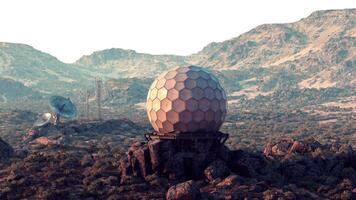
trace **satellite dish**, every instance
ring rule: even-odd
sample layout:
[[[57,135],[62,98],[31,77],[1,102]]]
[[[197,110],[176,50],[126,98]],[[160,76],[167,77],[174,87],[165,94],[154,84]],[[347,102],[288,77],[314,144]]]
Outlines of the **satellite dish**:
[[[55,117],[56,119],[55,122],[56,125],[60,117],[65,117],[63,118],[71,119],[75,118],[77,114],[77,110],[75,105],[73,104],[69,98],[67,98],[60,96],[51,96],[49,100],[49,105],[51,109],[55,114],[56,115]]]
[[[46,125],[49,124],[52,117],[52,114],[50,113],[45,113],[41,114],[37,120],[35,122],[33,126],[36,127],[41,127]]]

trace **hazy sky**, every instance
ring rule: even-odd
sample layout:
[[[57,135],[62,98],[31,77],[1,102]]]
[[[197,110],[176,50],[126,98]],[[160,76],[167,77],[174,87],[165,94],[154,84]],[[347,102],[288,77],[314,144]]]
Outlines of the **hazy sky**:
[[[356,8],[356,0],[298,0],[294,1],[280,0],[248,0],[244,1],[230,0],[105,0],[0,0],[0,41],[7,42],[24,43],[51,54],[65,62],[73,62],[83,55],[95,51],[114,47],[118,48],[131,49],[141,52],[155,54],[173,54],[186,55],[197,52],[210,42],[220,42],[237,36],[261,24],[268,23],[283,23],[296,21],[309,15],[312,11],[328,9]]]

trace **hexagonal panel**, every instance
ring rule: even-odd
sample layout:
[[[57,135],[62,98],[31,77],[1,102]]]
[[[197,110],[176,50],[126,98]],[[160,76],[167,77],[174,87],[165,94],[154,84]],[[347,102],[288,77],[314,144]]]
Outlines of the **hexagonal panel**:
[[[163,129],[166,131],[164,132],[170,133],[168,132],[173,132],[174,130],[173,124],[168,121],[164,121],[163,124]]]
[[[174,88],[174,87],[176,83],[177,82],[173,79],[169,79],[171,80],[167,80],[164,87],[168,90]]]
[[[179,91],[185,88],[185,86],[184,82],[177,82],[174,88],[178,90]]]
[[[198,79],[200,76],[198,72],[196,71],[191,71],[193,70],[189,71],[188,70],[187,74],[190,79]]]
[[[182,122],[187,123],[191,121],[192,121],[192,117],[193,117],[191,112],[186,110],[182,111],[184,112],[179,113],[179,117]]]
[[[188,80],[188,76],[186,74],[180,73],[176,75],[175,80],[178,82],[182,82],[186,80],[187,78]]]
[[[152,110],[156,112],[160,109],[160,100],[156,98],[153,102],[152,106]]]
[[[210,79],[210,76],[206,71],[202,70],[201,69],[200,73],[199,73],[202,78],[206,80]]]
[[[198,110],[199,106],[198,105],[198,101],[194,99],[188,99],[186,102],[186,106],[188,111],[193,112],[197,110]]]
[[[198,87],[194,88],[192,90],[192,95],[194,99],[199,100],[203,98],[204,97],[204,93],[203,89],[202,89]]]
[[[183,100],[184,101],[185,101],[192,98],[192,91],[189,89],[186,88],[182,90],[179,92],[179,98]]]
[[[146,110],[150,111],[151,109],[152,111],[152,106],[153,102],[150,98],[149,100],[147,100],[146,106]]]
[[[157,97],[157,92],[159,91],[155,88],[154,88],[151,90],[150,91],[148,96],[150,96],[150,99],[153,100]]]
[[[179,91],[175,89],[171,89],[169,90],[168,91],[167,98],[172,101],[179,98]]]
[[[215,90],[217,88],[217,84],[214,80],[210,79],[208,81],[208,86],[213,89]]]
[[[195,122],[199,122],[203,120],[204,120],[205,116],[204,112],[200,110],[196,110],[198,111],[193,112],[193,121]]]
[[[168,90],[166,88],[162,88],[158,90],[157,97],[159,100],[162,100],[166,98],[168,93]]]
[[[226,100],[227,98],[225,91],[221,90],[222,95],[222,99]]]
[[[165,112],[167,112],[171,110],[172,110],[172,101],[167,98],[165,100],[164,98],[161,102],[160,109],[161,109]]]
[[[210,107],[212,111],[217,112],[219,109],[220,111],[220,108],[219,101],[215,99],[211,101],[210,106]]]
[[[222,100],[223,98],[221,91],[218,89],[215,90],[215,95],[217,100]]]
[[[200,89],[205,89],[208,85],[207,81],[202,78],[198,78],[197,81],[197,87],[202,88]]]
[[[157,115],[157,119],[161,121],[162,122],[166,121],[167,120],[166,116],[166,112],[165,112],[162,110],[158,110],[156,114]]]
[[[179,121],[179,117],[178,113],[173,110],[171,110],[167,112],[167,120],[171,122],[173,124],[178,123]]]
[[[171,79],[172,79],[176,76],[178,72],[174,70],[175,71],[170,71],[165,75],[165,79],[168,79],[166,80]]]
[[[150,113],[151,119],[151,120],[155,122],[157,120],[157,116],[155,111],[153,110],[152,110],[148,113]]]
[[[163,129],[163,123],[159,120],[157,119],[155,122],[155,123],[159,129]]]
[[[155,122],[154,121],[150,121],[151,124],[154,130],[158,131],[159,130]]]
[[[220,111],[216,111],[215,114],[214,118],[215,122],[220,123],[221,122],[222,112]]]
[[[163,87],[164,87],[166,80],[167,79],[162,78],[164,79],[158,79],[157,83],[155,88],[159,89]]]
[[[197,86],[197,84],[195,80],[191,79],[186,79],[184,83],[186,88],[188,89],[192,89]]]
[[[204,93],[206,98],[210,100],[216,99],[215,98],[215,93],[213,89],[209,87],[208,87],[204,89]]]
[[[189,71],[189,67],[181,67],[176,70],[178,73],[184,73],[184,74]]]
[[[204,98],[204,99],[199,100],[199,110],[204,111],[204,112],[209,110],[210,108],[210,102],[209,100]]]
[[[180,112],[184,111],[186,109],[186,105],[184,101],[180,99],[177,99],[173,101],[173,110],[179,113]]]
[[[220,108],[223,112],[224,111],[226,110],[226,102],[224,101],[220,101]]]
[[[209,122],[215,121],[213,120],[215,119],[214,116],[215,113],[211,110],[207,110],[209,111],[205,112],[205,120]]]

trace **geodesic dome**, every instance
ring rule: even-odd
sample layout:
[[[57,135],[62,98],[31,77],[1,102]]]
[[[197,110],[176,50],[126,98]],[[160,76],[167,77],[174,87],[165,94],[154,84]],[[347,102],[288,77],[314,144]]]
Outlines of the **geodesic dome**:
[[[196,66],[189,66],[187,67],[178,67],[168,70],[157,77],[152,84],[148,93],[147,100],[147,112],[149,120],[155,131],[163,133],[208,132],[217,132],[222,124],[225,118],[227,107],[226,93],[219,83],[218,79],[210,72],[203,68]]]

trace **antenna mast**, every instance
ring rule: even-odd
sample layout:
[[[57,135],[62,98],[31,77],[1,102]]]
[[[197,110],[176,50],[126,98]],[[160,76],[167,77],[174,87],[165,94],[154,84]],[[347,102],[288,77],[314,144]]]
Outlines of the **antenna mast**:
[[[101,122],[102,119],[101,108],[101,100],[102,84],[102,79],[100,78],[96,78],[96,98],[98,109],[98,118]]]
[[[85,105],[86,103],[86,108],[87,120],[90,120],[90,108],[89,104],[90,92],[88,89],[86,92],[86,100]]]

